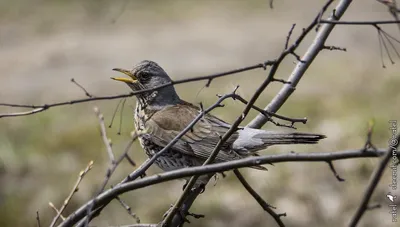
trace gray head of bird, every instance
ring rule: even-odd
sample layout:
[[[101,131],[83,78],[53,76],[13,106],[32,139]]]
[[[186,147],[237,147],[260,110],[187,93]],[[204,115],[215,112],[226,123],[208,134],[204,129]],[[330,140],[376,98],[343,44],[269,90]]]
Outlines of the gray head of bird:
[[[113,80],[120,81],[126,83],[132,90],[136,92],[145,89],[150,91],[142,93],[136,95],[140,102],[149,106],[156,107],[162,107],[168,105],[178,104],[180,100],[172,84],[172,80],[164,70],[156,63],[152,61],[145,60],[134,66],[132,70],[128,70],[119,68],[115,68],[112,70],[120,72],[128,76],[130,78],[122,77],[112,77]],[[166,86],[162,86],[166,84],[170,84]]]

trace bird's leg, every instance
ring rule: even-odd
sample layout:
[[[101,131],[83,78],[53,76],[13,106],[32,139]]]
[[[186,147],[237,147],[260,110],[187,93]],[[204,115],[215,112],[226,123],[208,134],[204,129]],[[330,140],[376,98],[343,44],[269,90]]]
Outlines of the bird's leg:
[[[187,179],[186,181],[182,188],[182,191],[184,191],[189,181]]]

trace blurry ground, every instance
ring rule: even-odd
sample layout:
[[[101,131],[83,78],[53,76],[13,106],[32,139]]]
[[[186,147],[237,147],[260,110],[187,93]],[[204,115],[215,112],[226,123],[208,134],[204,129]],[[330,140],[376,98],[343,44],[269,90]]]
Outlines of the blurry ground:
[[[295,36],[307,25],[320,9],[321,1],[314,0],[302,1],[291,0],[275,1],[275,10],[270,10],[266,0],[242,1],[114,1],[96,0],[76,1],[24,0],[12,1],[0,0],[0,102],[13,103],[40,104],[85,97],[82,91],[69,81],[72,77],[95,95],[111,95],[129,92],[125,85],[112,81],[108,78],[116,75],[111,69],[115,67],[127,68],[144,59],[155,60],[175,79],[211,74],[274,59],[282,50],[287,32],[293,23],[297,24]],[[99,134],[98,123],[92,108],[98,106],[109,123],[118,100],[112,100],[60,107],[32,116],[0,119],[0,226],[35,226],[35,214],[39,211],[43,226],[47,225],[55,214],[47,205],[50,200],[59,207],[69,192],[78,174],[91,159],[95,161],[94,167],[84,180],[65,214],[77,208],[97,191],[104,177],[107,166],[107,156]],[[389,134],[387,120],[392,119],[400,120],[398,113],[400,95],[397,90],[400,85],[399,66],[393,65],[385,58],[387,69],[381,67],[377,35],[373,27],[336,27],[327,44],[347,47],[348,53],[324,51],[310,68],[294,94],[281,110],[281,114],[293,117],[308,117],[308,125],[297,125],[299,130],[326,134],[328,138],[316,146],[271,147],[267,152],[327,152],[361,147],[364,143],[367,121],[374,117],[376,121],[376,129],[373,142],[379,147],[386,147]],[[296,163],[278,164],[267,172],[243,170],[252,186],[269,202],[288,215],[284,220],[288,226],[344,226],[354,213],[377,159],[335,161],[337,170],[347,181],[338,183],[325,163]],[[276,226],[274,222],[245,191],[229,172],[228,177],[219,180],[215,186],[211,183],[192,208],[192,212],[206,214],[206,219],[192,221],[191,226]],[[124,199],[145,223],[156,222],[180,194],[183,181],[173,181],[123,195]],[[266,75],[262,69],[214,80],[210,88],[201,90],[205,82],[180,85],[176,88],[183,98],[189,101],[210,104],[216,100],[215,93],[228,93],[239,83],[241,95],[248,98]],[[372,199],[372,203],[381,203],[383,208],[367,212],[360,226],[392,226],[385,197],[390,179],[387,172]],[[383,5],[370,1],[355,1],[345,18],[355,20],[391,19]],[[123,113],[122,135],[117,135],[120,117],[108,132],[113,141],[116,153],[122,152],[133,126],[131,115],[135,100],[130,98]],[[98,226],[130,224],[134,220],[114,201],[92,224]],[[229,121],[235,119],[244,106],[228,100],[226,108],[215,111],[217,115]],[[263,107],[269,102],[281,85],[273,84],[256,103]],[[124,162],[114,176],[111,183],[116,183],[134,169]],[[280,78],[287,78],[294,65],[289,58],[278,73]],[[130,154],[139,163],[146,157],[136,143]],[[400,36],[396,26],[386,26],[387,30],[396,37]],[[268,123],[264,128],[280,130]],[[1,113],[16,110],[2,107]],[[309,39],[301,47],[302,52],[309,43]],[[154,167],[148,174],[160,171]],[[257,113],[252,112],[246,123]]]

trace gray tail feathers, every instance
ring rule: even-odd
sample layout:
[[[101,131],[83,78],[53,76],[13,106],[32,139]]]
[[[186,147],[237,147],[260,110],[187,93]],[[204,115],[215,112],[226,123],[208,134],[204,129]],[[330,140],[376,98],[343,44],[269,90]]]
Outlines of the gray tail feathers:
[[[264,145],[268,146],[280,144],[314,144],[316,143],[320,140],[326,138],[326,136],[318,134],[306,133],[297,132],[289,133],[281,132],[283,133],[275,132],[265,132],[267,133],[262,133],[254,136],[254,138],[258,138],[262,140],[264,144]]]

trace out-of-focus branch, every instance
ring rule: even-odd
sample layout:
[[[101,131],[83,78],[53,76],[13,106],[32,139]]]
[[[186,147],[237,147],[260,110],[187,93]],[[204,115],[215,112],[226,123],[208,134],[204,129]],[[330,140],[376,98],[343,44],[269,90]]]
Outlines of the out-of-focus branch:
[[[41,224],[39,212],[38,210],[36,213],[36,218],[37,226],[40,227],[41,227]]]

